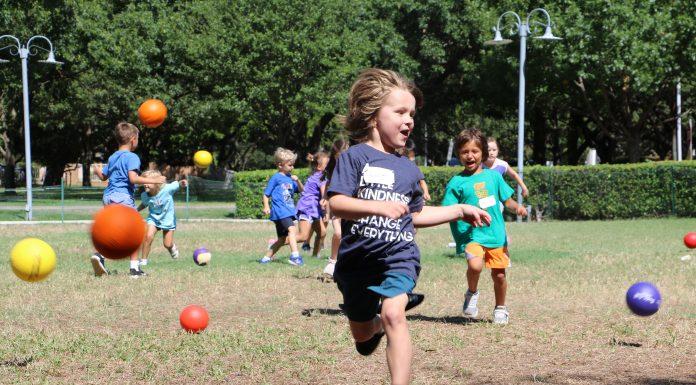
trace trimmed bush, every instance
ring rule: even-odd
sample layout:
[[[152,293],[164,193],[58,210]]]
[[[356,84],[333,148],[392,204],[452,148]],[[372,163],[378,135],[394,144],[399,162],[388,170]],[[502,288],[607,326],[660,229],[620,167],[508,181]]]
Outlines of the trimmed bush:
[[[604,219],[650,217],[670,215],[685,216],[696,216],[696,161],[679,162],[664,162],[616,165],[578,166],[560,166],[556,167],[532,166],[525,168],[524,177],[531,194],[525,201],[542,212],[545,218],[562,219]],[[262,218],[262,192],[268,179],[276,170],[262,170],[235,173],[235,193],[238,210],[236,216],[246,218]],[[443,167],[422,167],[432,199],[430,204],[437,205],[442,199],[445,187],[450,178],[461,171],[460,167]],[[295,171],[299,178],[304,181],[309,171],[304,168]],[[516,188],[514,181],[505,177],[511,187]]]

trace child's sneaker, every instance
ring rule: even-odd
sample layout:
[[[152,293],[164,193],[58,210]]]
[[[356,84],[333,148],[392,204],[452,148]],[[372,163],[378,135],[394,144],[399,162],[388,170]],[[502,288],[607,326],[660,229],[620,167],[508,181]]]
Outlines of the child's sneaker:
[[[146,266],[148,263],[147,259],[141,259],[138,261],[138,265],[141,266]]]
[[[172,259],[177,259],[179,255],[179,251],[176,245],[174,243],[170,251],[170,255]]]
[[[291,265],[298,266],[303,266],[304,264],[303,260],[301,256],[295,257],[293,257],[291,256],[288,261]]]
[[[129,274],[131,278],[139,278],[147,275],[146,273],[139,269],[137,269],[131,268]]]
[[[262,264],[267,264],[271,262],[272,262],[272,258],[268,257],[269,256],[265,256],[259,260],[259,263]]]
[[[496,324],[508,324],[509,318],[509,313],[506,307],[507,306],[496,306],[493,313],[493,323]]]
[[[90,261],[93,267],[94,272],[95,276],[99,277],[103,275],[108,275],[109,273],[105,266],[105,262],[104,258],[101,254],[97,253],[95,253],[90,257]]]
[[[304,242],[301,248],[302,248],[302,250],[307,252],[311,250],[311,248],[308,242]]]
[[[463,306],[463,312],[465,317],[474,318],[478,317],[478,309],[477,305],[479,294],[477,290],[474,294],[468,290],[467,291],[465,296],[465,300]]]
[[[333,276],[335,269],[335,261],[330,261],[325,267],[323,271],[323,273],[326,277],[331,278],[333,278]]]

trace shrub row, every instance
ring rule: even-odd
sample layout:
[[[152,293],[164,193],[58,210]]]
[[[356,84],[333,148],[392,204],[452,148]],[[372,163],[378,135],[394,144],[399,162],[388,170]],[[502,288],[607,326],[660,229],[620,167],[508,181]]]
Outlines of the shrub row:
[[[563,219],[604,219],[650,217],[670,215],[687,216],[696,216],[696,161],[664,162],[617,165],[575,166],[561,166],[555,167],[531,166],[524,169],[525,182],[530,190],[530,195],[525,201],[537,210],[541,210],[544,218]],[[244,218],[263,218],[261,195],[267,181],[276,171],[272,169],[235,173],[234,192],[237,209],[236,216]],[[446,184],[452,176],[461,171],[459,167],[423,167],[423,171],[432,197],[431,204],[440,204]],[[295,172],[303,181],[308,175],[308,170],[303,168]],[[517,187],[512,179],[506,178],[512,187]]]

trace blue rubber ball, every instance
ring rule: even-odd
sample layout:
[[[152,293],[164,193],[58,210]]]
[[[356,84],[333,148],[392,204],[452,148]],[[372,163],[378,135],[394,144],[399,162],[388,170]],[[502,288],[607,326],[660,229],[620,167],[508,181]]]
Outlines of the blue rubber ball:
[[[648,282],[637,282],[629,288],[626,294],[626,301],[629,308],[634,314],[641,316],[649,316],[656,313],[659,309],[661,302],[661,296],[656,286]]]

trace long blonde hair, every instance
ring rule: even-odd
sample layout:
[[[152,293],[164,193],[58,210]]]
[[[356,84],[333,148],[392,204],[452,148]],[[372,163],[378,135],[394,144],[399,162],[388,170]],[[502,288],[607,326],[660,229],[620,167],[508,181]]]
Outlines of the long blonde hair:
[[[364,142],[367,138],[376,118],[378,112],[393,89],[398,88],[410,92],[416,100],[417,107],[421,107],[423,102],[423,95],[414,82],[394,71],[375,68],[370,68],[360,73],[350,90],[348,101],[348,114],[341,119],[349,135],[354,142]]]

